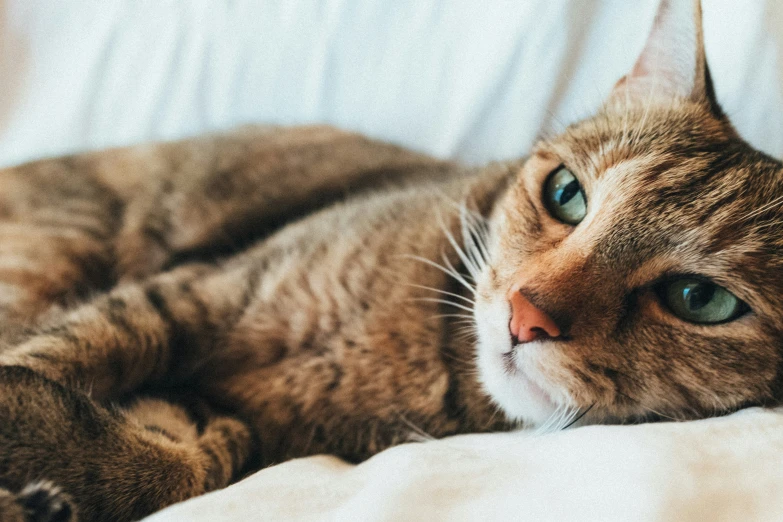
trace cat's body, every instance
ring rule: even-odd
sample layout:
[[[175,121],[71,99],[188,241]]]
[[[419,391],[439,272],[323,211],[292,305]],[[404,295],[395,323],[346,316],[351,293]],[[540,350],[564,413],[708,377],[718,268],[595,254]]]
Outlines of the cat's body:
[[[70,165],[76,164],[90,201],[101,186],[100,203],[132,210],[114,186],[107,190],[103,172],[145,178],[143,171],[127,169],[128,157],[142,156],[144,168],[166,162],[169,154],[204,167],[204,189],[197,187],[195,202],[140,221],[135,234],[127,234],[128,214],[121,214],[112,229],[79,234],[75,221],[88,228],[109,223],[102,214],[92,222],[67,207],[60,215],[70,236],[52,227],[53,213],[48,200],[40,215],[34,201],[24,205],[19,191],[5,191],[24,212],[26,236],[51,235],[65,238],[50,245],[73,251],[89,237],[106,253],[101,265],[89,256],[58,256],[73,278],[53,277],[47,264],[38,272],[29,272],[30,264],[6,265],[4,281],[22,296],[38,280],[63,284],[62,291],[49,285],[45,297],[8,304],[8,315],[23,323],[22,312],[43,315],[32,329],[8,332],[14,346],[0,353],[4,364],[23,365],[77,390],[89,390],[90,398],[101,403],[122,401],[135,394],[194,394],[252,424],[262,465],[324,451],[359,461],[389,446],[418,437],[500,429],[512,426],[480,388],[470,354],[472,343],[452,308],[437,290],[467,295],[467,291],[440,269],[421,260],[439,260],[443,253],[457,266],[461,263],[442,226],[459,238],[464,218],[462,202],[469,198],[476,211],[488,212],[518,165],[499,165],[481,170],[462,168],[334,129],[321,127],[292,129],[245,128],[220,136],[29,164],[5,173],[8,180],[49,183],[29,190],[33,197],[46,188],[57,194],[74,186]],[[322,170],[325,156],[336,162],[340,175],[354,173],[379,187],[350,199],[350,177],[337,182],[336,197],[345,200],[288,226],[234,256],[226,255],[222,244],[209,262],[175,260],[210,255],[196,240],[174,249],[148,230],[156,224],[168,231],[172,243],[195,237],[209,245],[219,239],[242,242],[242,235],[219,236],[231,230],[226,223],[236,210],[230,201],[269,197],[267,187],[290,170],[293,159],[304,174],[297,185],[303,195],[281,190],[279,210],[328,203]],[[47,457],[56,446],[43,447],[36,425],[53,412],[51,407],[30,406],[1,413],[29,426],[30,440],[20,441],[19,429],[0,431],[4,485],[15,491],[38,477],[47,477],[87,505],[78,510],[86,520],[108,510],[94,507],[104,489],[85,499],[84,490],[97,479],[61,473],[79,460],[89,469],[89,455],[109,456],[117,452],[76,442],[86,452],[60,460]],[[211,166],[224,160],[229,170],[238,168],[220,156],[245,144],[245,153],[236,158],[255,178],[233,194],[214,194]],[[67,307],[51,297],[78,290],[84,295],[111,278],[126,281],[88,305]],[[169,490],[155,499],[162,506],[210,488],[187,487],[161,463],[158,469]],[[148,437],[147,430],[130,421],[107,428],[108,447],[135,446],[131,439]],[[127,242],[137,245],[153,238],[156,266],[149,268],[148,248],[131,249],[141,263],[120,259]],[[209,211],[213,221],[178,216],[179,210],[195,213],[221,196],[229,211]],[[2,395],[42,396],[50,386],[45,382],[9,389]],[[256,205],[253,210],[264,222],[276,207]],[[123,466],[150,466],[132,452]],[[98,482],[112,488],[114,472],[103,471]],[[22,456],[20,446],[44,457],[40,461]],[[95,409],[88,419],[110,415],[85,398]],[[159,181],[178,174],[169,170],[153,172]],[[330,149],[307,160],[302,150]],[[235,435],[248,453],[249,443],[239,429]],[[73,198],[61,200],[72,206],[89,206]],[[213,157],[206,154],[204,145],[216,143]],[[165,431],[171,430],[165,421],[151,424]],[[42,214],[47,221],[37,227],[35,218]],[[247,155],[247,142],[260,153]],[[155,276],[162,265],[176,266]],[[128,517],[144,512],[128,507]],[[225,480],[242,467],[234,464]],[[65,427],[65,412],[55,424]],[[139,491],[139,499],[155,496]]]
[[[0,271],[6,339],[0,354],[0,366],[0,415],[9,420],[0,425],[0,486],[19,492],[29,481],[50,480],[62,488],[84,520],[131,518],[227,483],[255,449],[251,469],[297,456],[328,452],[356,461],[415,437],[507,429],[521,424],[565,426],[580,418],[590,422],[699,417],[782,399],[783,284],[778,276],[783,259],[781,163],[753,150],[738,136],[715,102],[701,47],[698,12],[688,24],[698,44],[666,67],[667,49],[652,45],[597,116],[537,145],[529,159],[472,170],[326,127],[291,129],[248,128],[224,135],[43,161],[7,170],[0,177]],[[200,435],[178,407],[149,401],[116,411],[140,394],[200,400],[247,423],[257,446],[240,421],[202,413]],[[664,2],[650,42],[680,30],[683,15]],[[75,434],[67,451],[57,454],[64,433]],[[10,506],[17,511],[30,495],[22,493]],[[650,71],[660,72],[661,86],[649,82]]]

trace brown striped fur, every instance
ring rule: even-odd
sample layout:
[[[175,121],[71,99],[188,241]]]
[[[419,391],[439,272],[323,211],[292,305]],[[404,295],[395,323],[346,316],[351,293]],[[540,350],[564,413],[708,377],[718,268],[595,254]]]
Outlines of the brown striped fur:
[[[724,413],[749,404],[778,404],[783,396],[783,203],[782,164],[751,148],[736,133],[715,100],[704,59],[698,8],[695,17],[694,78],[664,75],[661,93],[649,87],[650,59],[645,53],[597,115],[537,144],[528,159],[470,169],[328,127],[249,127],[220,135],[38,161],[0,172],[0,312],[4,333],[0,359],[0,485],[0,514],[4,520],[30,520],[30,504],[85,520],[131,520],[188,497],[223,486],[242,472],[294,457],[326,452],[357,461],[412,438],[507,429],[544,420],[515,413],[504,401],[526,400],[525,394],[501,396],[514,372],[491,374],[509,340],[507,290],[518,283],[534,303],[565,327],[566,336],[530,343],[518,354],[552,402],[585,415],[583,422],[693,418]],[[663,277],[679,273],[699,273],[731,289],[752,309],[734,322],[704,327],[679,320],[662,306],[651,287]],[[546,175],[562,163],[577,173],[588,197],[589,215],[576,228],[554,220],[541,201]],[[670,2],[664,1],[650,41],[671,30]],[[51,480],[54,486],[24,489],[29,482]]]

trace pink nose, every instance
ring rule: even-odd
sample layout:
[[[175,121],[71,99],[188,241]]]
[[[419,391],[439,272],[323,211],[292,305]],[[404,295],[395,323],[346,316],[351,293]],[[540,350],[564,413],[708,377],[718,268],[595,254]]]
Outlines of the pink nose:
[[[512,316],[509,325],[510,332],[516,341],[516,343],[526,343],[542,337],[550,337],[555,338],[561,336],[561,331],[555,322],[544,312],[531,303],[520,291],[515,291],[509,296],[512,312]]]

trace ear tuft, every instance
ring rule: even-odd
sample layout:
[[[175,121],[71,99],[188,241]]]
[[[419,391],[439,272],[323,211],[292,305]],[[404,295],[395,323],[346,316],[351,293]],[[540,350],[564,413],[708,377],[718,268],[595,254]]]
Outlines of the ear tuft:
[[[701,6],[699,0],[661,0],[651,31],[643,50],[630,73],[620,80],[616,86],[612,95],[642,100],[664,99],[669,100],[679,98],[715,105],[704,49]]]

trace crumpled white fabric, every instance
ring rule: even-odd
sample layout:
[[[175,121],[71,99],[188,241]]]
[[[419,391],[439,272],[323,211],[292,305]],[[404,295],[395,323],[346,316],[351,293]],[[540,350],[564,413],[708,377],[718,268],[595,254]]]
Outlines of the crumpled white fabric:
[[[316,520],[383,522],[388,521],[583,521],[690,522],[783,521],[783,412],[753,408],[725,417],[690,422],[649,424],[634,426],[588,426],[545,435],[533,435],[526,432],[460,436],[432,442],[406,444],[388,450],[355,467],[328,455],[300,459],[265,469],[228,488],[173,506],[145,520],[145,522],[190,522]]]

